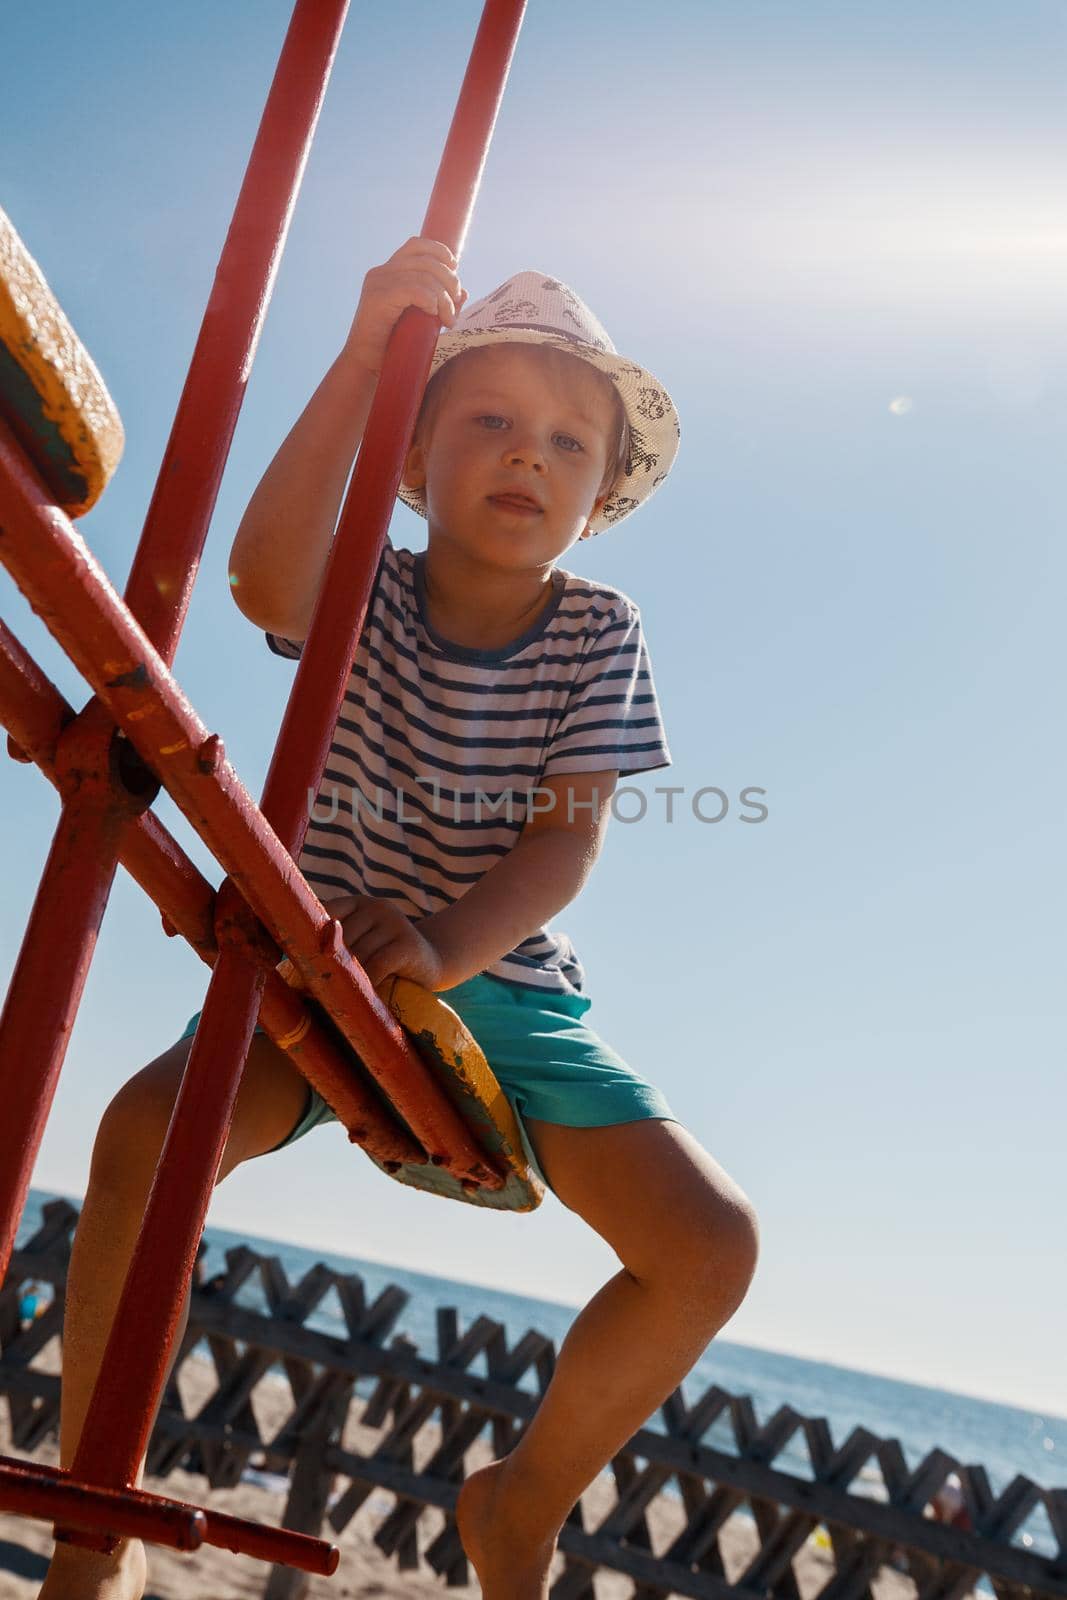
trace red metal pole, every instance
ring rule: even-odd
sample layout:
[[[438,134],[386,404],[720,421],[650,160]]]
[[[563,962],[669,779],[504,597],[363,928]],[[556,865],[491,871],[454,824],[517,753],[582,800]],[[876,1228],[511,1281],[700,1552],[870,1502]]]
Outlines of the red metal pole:
[[[205,1008],[183,1078],[105,1353],[70,1471],[73,1478],[117,1487],[133,1483],[148,1442],[226,1138],[248,1046],[256,1022],[264,974],[235,947],[222,950],[210,987],[216,1003]]]
[[[128,606],[168,665],[173,661],[217,495],[347,11],[349,0],[297,0],[241,187],[125,593]]]
[[[206,1513],[175,1501],[138,1502],[129,1491],[101,1488],[69,1482],[59,1473],[34,1463],[4,1462],[0,1467],[0,1492],[4,1508],[22,1516],[52,1520],[61,1518],[66,1525],[91,1533],[102,1527],[124,1535],[146,1538],[185,1551],[195,1551],[203,1543],[206,1526]]]
[[[262,810],[295,857],[299,854],[309,820],[306,795],[317,790],[346,688],[355,644],[362,630],[373,579],[395,503],[401,473],[437,337],[438,321],[411,307],[398,321],[389,345],[309,633],[298,668],[263,795]],[[478,29],[423,224],[422,234],[443,241],[459,256],[466,235],[525,8],[525,0],[488,0]]]
[[[115,869],[103,873],[98,858],[84,849],[86,833],[106,846],[111,863],[122,823],[106,787],[101,787],[95,805],[84,798],[64,805],[24,938],[14,976],[0,1020],[0,1059],[5,1065],[5,1108],[0,1124],[0,1280],[6,1272],[18,1226],[107,901]],[[41,1019],[47,1019],[50,1031],[45,1035]]]

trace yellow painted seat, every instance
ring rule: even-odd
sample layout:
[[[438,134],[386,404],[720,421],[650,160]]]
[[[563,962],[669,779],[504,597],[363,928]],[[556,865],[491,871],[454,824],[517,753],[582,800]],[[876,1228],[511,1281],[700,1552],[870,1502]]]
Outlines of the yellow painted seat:
[[[505,1184],[501,1191],[465,1187],[446,1170],[431,1163],[405,1163],[396,1168],[370,1157],[380,1169],[401,1183],[450,1198],[493,1209],[523,1211],[535,1209],[544,1197],[544,1184],[528,1163],[517,1119],[482,1050],[457,1013],[438,996],[405,978],[392,976],[379,985],[377,994],[397,1019],[473,1133],[479,1145],[507,1172]],[[278,964],[278,972],[293,988],[302,989],[298,973],[286,957]],[[316,1001],[304,998],[339,1043],[345,1043]],[[354,1057],[360,1072],[378,1086],[358,1057]]]
[[[6,214],[0,209],[0,410],[61,509],[73,517],[87,512],[99,498],[118,465],[124,445],[124,433],[119,414],[96,367],[65,316],[36,262],[26,249]]]
[[[447,1197],[497,1209],[527,1211],[538,1207],[544,1195],[544,1185],[527,1161],[517,1118],[476,1041],[456,1012],[435,995],[407,979],[392,976],[379,987],[379,995],[394,1014],[483,1147],[507,1172],[505,1187],[501,1191],[467,1190],[444,1169],[432,1165],[407,1163],[391,1174],[400,1182]]]

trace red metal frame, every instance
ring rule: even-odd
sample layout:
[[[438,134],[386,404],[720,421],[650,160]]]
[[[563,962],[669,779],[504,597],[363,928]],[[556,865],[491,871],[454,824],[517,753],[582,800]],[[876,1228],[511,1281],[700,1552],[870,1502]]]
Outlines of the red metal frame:
[[[336,1111],[351,1139],[383,1162],[425,1160],[425,1153],[387,1108],[376,1090],[353,1071],[351,1056],[342,1053],[301,997],[278,976],[271,964],[259,1020],[269,1035],[290,1055],[304,1075]],[[162,911],[167,932],[182,935],[208,965],[214,965],[219,951],[214,929],[215,891],[151,811],[127,822],[120,840],[120,860]],[[10,730],[11,741],[24,758],[34,760],[57,787],[61,787],[54,757],[62,730],[75,719],[73,710],[0,621],[0,722]]]
[[[263,319],[349,0],[297,0],[223,252],[123,602],[1,424],[0,487],[5,535],[0,553],[22,590],[96,692],[77,716],[0,623],[0,712],[11,732],[12,755],[37,761],[63,795],[61,818],[0,1024],[0,1050],[15,1111],[0,1128],[0,1277],[5,1270],[117,862],[121,858],[162,908],[167,932],[181,932],[215,969],[74,1463],[68,1471],[0,1460],[0,1506],[63,1521],[64,1536],[106,1550],[128,1532],[193,1549],[202,1539],[320,1573],[334,1570],[337,1552],[324,1542],[191,1509],[133,1488],[162,1392],[174,1337],[257,1016],[341,1115],[354,1139],[385,1160],[432,1159],[466,1183],[498,1189],[504,1181],[344,947],[343,937],[295,867],[308,821],[305,797],[321,778],[436,338],[437,322],[412,308],[395,328],[259,809],[170,675],[173,660]],[[525,0],[487,0],[421,232],[461,251],[524,11]],[[161,781],[229,875],[216,896],[147,809]],[[282,951],[396,1110],[394,1115],[273,968]]]

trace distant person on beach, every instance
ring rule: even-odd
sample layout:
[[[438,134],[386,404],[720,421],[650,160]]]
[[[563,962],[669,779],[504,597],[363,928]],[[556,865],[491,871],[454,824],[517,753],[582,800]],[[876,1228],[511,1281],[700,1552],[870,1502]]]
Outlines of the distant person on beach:
[[[965,1531],[971,1531],[973,1527],[972,1521],[966,1506],[960,1476],[956,1473],[951,1473],[925,1510],[931,1519]]]
[[[24,1285],[19,1300],[19,1318],[23,1327],[31,1325],[47,1308],[51,1301],[51,1295],[40,1282],[33,1280]]]
[[[442,995],[476,1037],[522,1125],[529,1157],[556,1195],[614,1248],[621,1266],[574,1322],[537,1412],[509,1455],[478,1470],[460,1488],[457,1523],[486,1600],[544,1600],[557,1534],[582,1492],[675,1389],[744,1298],[757,1261],[757,1220],[745,1194],[679,1121],[659,1089],[591,1028],[584,968],[569,937],[548,925],[583,888],[604,841],[611,797],[620,779],[670,762],[638,606],[621,590],[558,565],[571,549],[635,512],[668,475],[679,440],[674,407],[664,387],[645,367],[620,354],[577,293],[543,272],[522,271],[468,307],[451,250],[430,238],[412,238],[368,275],[343,348],[268,468],[243,517],[230,558],[232,597],[278,655],[297,658],[308,633],[346,483],[360,442],[394,323],[412,305],[444,325],[403,471],[401,497],[428,520],[428,547],[422,555],[386,542],[299,865],[375,985],[396,973]],[[126,1084],[104,1114],[69,1272],[62,1409],[62,1462],[71,1461],[195,1027],[195,1018],[181,1039]],[[334,1115],[268,1037],[254,1035],[218,1179],[243,1162],[297,1140]],[[144,1592],[144,1548],[128,1540],[109,1558],[60,1544],[41,1596],[131,1600]],[[632,900],[628,931],[632,984],[643,983],[642,948],[672,937],[670,916]],[[692,1071],[713,1071],[694,1029]],[[658,543],[649,564],[673,561]]]

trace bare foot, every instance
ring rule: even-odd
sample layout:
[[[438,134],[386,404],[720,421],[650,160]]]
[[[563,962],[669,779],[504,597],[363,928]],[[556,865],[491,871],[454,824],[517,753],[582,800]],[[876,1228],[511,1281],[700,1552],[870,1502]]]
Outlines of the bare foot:
[[[543,1537],[532,1533],[521,1505],[516,1506],[508,1494],[503,1460],[475,1471],[461,1486],[456,1507],[457,1524],[464,1550],[476,1571],[484,1600],[547,1600],[549,1571],[556,1544],[556,1536]]]
[[[38,1600],[142,1600],[147,1582],[147,1562],[143,1542],[136,1540],[125,1541],[111,1556],[58,1542]]]

